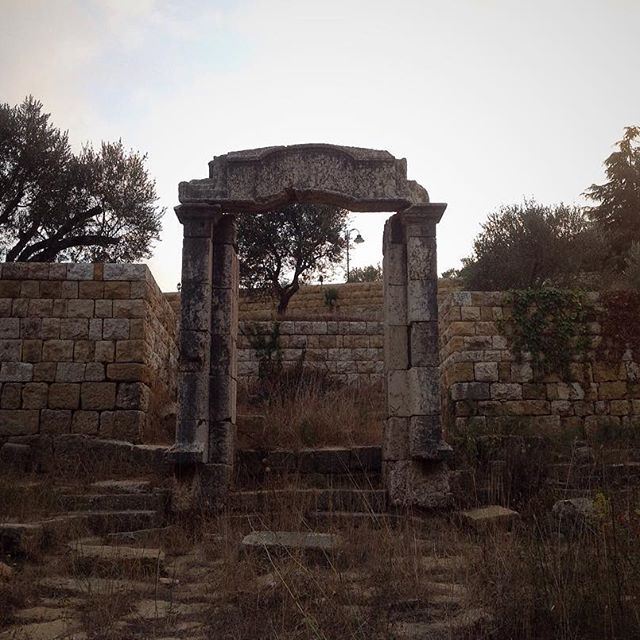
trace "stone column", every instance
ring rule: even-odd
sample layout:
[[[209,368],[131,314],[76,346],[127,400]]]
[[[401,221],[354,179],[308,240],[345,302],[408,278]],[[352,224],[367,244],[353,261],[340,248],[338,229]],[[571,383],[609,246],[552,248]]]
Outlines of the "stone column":
[[[219,207],[198,204],[194,205],[180,205],[174,209],[183,227],[182,279],[181,286],[181,312],[179,338],[178,405],[176,435],[176,443],[169,452],[170,459],[178,465],[194,465],[206,460],[208,445],[209,419],[209,388],[211,332],[212,227],[220,217]]]
[[[208,470],[213,486],[209,488],[219,495],[227,489],[231,480],[234,458],[236,426],[237,366],[236,348],[238,325],[238,304],[239,276],[235,216],[226,213],[213,229],[213,259],[211,313],[211,338],[209,392],[209,407]]]
[[[385,225],[384,244],[385,367],[387,412],[383,451],[385,477],[391,501],[399,505],[429,507],[444,506],[449,500],[447,469],[443,462],[452,449],[442,441],[440,414],[436,239],[435,229],[446,205],[427,204],[414,206],[391,217]]]

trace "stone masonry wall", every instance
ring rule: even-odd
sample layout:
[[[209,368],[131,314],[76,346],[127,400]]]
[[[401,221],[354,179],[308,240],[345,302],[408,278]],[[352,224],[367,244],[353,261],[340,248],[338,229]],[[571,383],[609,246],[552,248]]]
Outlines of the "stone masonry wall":
[[[304,356],[304,366],[326,372],[331,379],[350,384],[367,384],[381,382],[383,378],[384,361],[383,354],[383,322],[373,321],[323,321],[282,321],[278,323],[280,352],[284,366],[293,366]],[[238,380],[245,384],[254,381],[258,376],[259,361],[255,348],[251,347],[253,333],[267,337],[273,332],[274,322],[260,321],[256,322],[242,321],[240,325],[238,341]]]
[[[520,427],[537,434],[589,433],[595,430],[640,427],[640,365],[630,359],[614,362],[600,361],[596,351],[591,351],[571,364],[568,379],[553,374],[537,380],[529,360],[525,357],[519,363],[509,349],[507,339],[499,332],[497,322],[512,314],[503,292],[454,292],[442,303],[440,311],[441,343],[441,372],[444,416],[450,433],[503,433]],[[588,322],[587,329],[594,346],[600,341],[601,325],[597,322]],[[589,294],[591,302],[597,302],[598,294]]]
[[[5,263],[0,265],[0,443],[12,436],[78,433],[138,442],[144,439],[151,411],[174,398],[177,350],[175,342],[175,315],[145,265]]]

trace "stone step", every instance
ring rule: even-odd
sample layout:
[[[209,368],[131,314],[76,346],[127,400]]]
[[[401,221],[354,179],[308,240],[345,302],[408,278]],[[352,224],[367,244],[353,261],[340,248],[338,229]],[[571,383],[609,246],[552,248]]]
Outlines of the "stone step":
[[[452,616],[429,622],[419,622],[405,621],[392,623],[389,629],[392,640],[458,640],[483,637],[485,632],[489,629],[492,620],[490,615],[486,610],[477,608],[463,610]]]
[[[314,511],[341,511],[384,512],[387,507],[387,500],[386,491],[379,489],[367,490],[349,489],[276,489],[272,490],[238,491],[230,495],[228,503],[229,508],[234,511],[252,512],[269,511],[288,509],[298,509]]]
[[[165,511],[167,500],[166,494],[160,493],[107,493],[103,494],[62,495],[57,498],[61,508],[67,511],[150,511],[154,510]]]
[[[329,447],[310,449],[302,449],[298,451],[286,450],[238,450],[236,457],[236,466],[238,479],[255,478],[262,478],[267,474],[297,473],[302,475],[313,474],[327,475],[380,474],[382,465],[381,446],[359,446],[357,447]]]
[[[144,493],[149,493],[154,489],[151,481],[143,479],[129,479],[121,480],[114,479],[95,482],[88,486],[93,492],[102,494],[105,493],[121,493],[125,494]]]
[[[142,580],[110,579],[98,577],[89,577],[83,576],[73,577],[62,575],[53,575],[41,579],[35,584],[41,594],[46,595],[84,596],[91,595],[103,595],[108,596],[117,593],[130,593],[138,595],[156,595],[160,598],[169,597],[172,588],[154,579],[146,581]]]
[[[463,524],[478,532],[497,529],[506,530],[511,529],[514,523],[518,520],[519,516],[518,512],[506,508],[499,505],[491,505],[461,512],[458,517]]]
[[[158,548],[146,548],[127,546],[118,546],[87,544],[76,542],[67,545],[72,552],[72,560],[75,568],[78,568],[85,572],[89,572],[93,575],[98,575],[107,577],[124,571],[149,574],[161,572],[165,556],[164,552]]]
[[[256,555],[267,559],[273,556],[283,557],[282,556],[302,554],[307,559],[318,561],[329,561],[338,554],[342,545],[342,538],[334,534],[311,532],[267,531],[254,531],[244,537],[240,545],[241,552],[245,554]]]
[[[79,511],[74,513],[85,516],[87,519],[88,527],[91,532],[98,535],[143,529],[155,528],[162,525],[163,515],[155,510],[127,510],[125,511]]]
[[[125,531],[114,533],[110,533],[103,537],[108,544],[127,544],[134,543],[146,545],[158,545],[169,535],[176,529],[172,526],[159,527],[129,531]]]

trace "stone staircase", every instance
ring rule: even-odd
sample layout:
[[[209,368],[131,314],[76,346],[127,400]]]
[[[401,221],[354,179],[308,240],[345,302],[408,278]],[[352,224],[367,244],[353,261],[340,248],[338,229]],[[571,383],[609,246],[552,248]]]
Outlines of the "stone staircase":
[[[20,523],[12,522],[0,523],[0,552],[21,556],[39,548],[46,548],[61,540],[71,541],[89,536],[138,535],[142,532],[158,530],[166,524],[169,495],[166,491],[155,489],[150,481],[132,480],[99,481],[90,485],[86,492],[79,493],[76,488],[58,488],[55,501],[59,512],[54,516],[31,522]]]
[[[83,639],[96,637],[95,624],[110,625],[109,637],[193,639],[216,637],[211,626],[218,616],[233,616],[234,603],[246,592],[262,596],[291,588],[283,571],[295,570],[319,583],[339,579],[341,595],[331,604],[354,619],[368,619],[383,607],[384,629],[381,639],[414,640],[486,638],[491,621],[486,611],[470,604],[467,580],[469,549],[466,543],[457,547],[436,537],[434,520],[391,508],[381,482],[381,455],[377,446],[275,452],[239,451],[236,484],[223,512],[206,520],[197,541],[176,549],[172,540],[186,537],[189,527],[172,523],[169,492],[146,480],[103,480],[84,487],[68,485],[55,490],[55,503],[60,513],[37,522],[0,524],[0,550],[7,554],[6,542],[13,545],[8,557],[29,553],[35,541],[46,553],[43,561],[48,564],[36,574],[32,604],[16,613],[14,626],[0,630],[0,640],[21,637]],[[398,535],[411,542],[396,549],[401,561],[417,563],[423,578],[424,594],[415,597],[404,594],[381,602],[377,556],[361,565],[360,554],[369,550],[354,551],[355,540],[386,540],[391,545]],[[234,592],[220,585],[220,571],[252,576]],[[122,607],[95,621],[87,612],[114,605]],[[280,521],[295,530],[282,531],[275,528]],[[23,526],[22,534],[12,538],[10,534]]]

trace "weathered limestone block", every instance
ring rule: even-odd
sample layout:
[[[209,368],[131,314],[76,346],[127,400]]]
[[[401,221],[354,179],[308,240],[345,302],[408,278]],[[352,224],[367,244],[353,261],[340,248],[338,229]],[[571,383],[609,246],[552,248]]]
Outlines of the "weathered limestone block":
[[[323,144],[304,144],[233,152],[215,158],[210,164],[210,178],[179,183],[179,200],[184,203],[204,201],[222,205],[227,212],[268,211],[288,201],[292,192],[299,192],[312,201],[344,205],[352,210],[383,211],[397,210],[419,202],[428,202],[427,192],[414,182],[406,179],[406,160],[396,160],[389,152]]]
[[[113,304],[112,300],[116,299],[121,300],[129,299],[131,296],[131,283],[127,281],[112,281],[110,282],[105,282],[104,285],[103,294],[107,304],[103,305],[104,309],[109,308],[113,309]]]
[[[412,458],[417,458],[425,460],[441,460],[450,455],[452,451],[451,447],[443,442],[442,437],[442,433],[439,414],[429,416],[411,416],[409,424],[409,453]]]
[[[383,440],[383,460],[405,460],[410,457],[409,448],[409,419],[405,417],[391,417],[386,420],[384,429]]]
[[[491,398],[495,400],[518,400],[522,398],[522,385],[515,383],[493,383],[490,388]]]
[[[69,433],[71,426],[72,410],[68,409],[62,409],[58,410],[52,409],[45,409],[41,411],[40,418],[40,432],[44,434],[56,434]]]
[[[389,417],[409,417],[411,414],[412,398],[409,377],[409,370],[394,370],[386,372],[387,413]]]
[[[148,304],[143,300],[113,300],[113,314],[114,318],[129,318],[133,319],[146,317],[149,313],[148,308]]]
[[[67,264],[67,279],[72,280],[92,280],[94,277],[94,264],[82,264]]]
[[[385,365],[388,370],[403,370],[408,368],[409,364],[409,355],[408,328],[402,324],[398,326],[387,326],[384,337],[385,344],[384,349],[384,357]]]
[[[99,411],[92,411],[80,410],[73,412],[71,424],[71,432],[97,436],[99,428]]]
[[[412,322],[410,329],[410,358],[411,366],[420,367],[437,367],[439,363],[438,336],[438,326],[436,322]]]
[[[430,321],[437,322],[438,317],[437,296],[437,280],[410,280],[407,284],[407,318],[409,322],[423,322]]]
[[[0,395],[0,407],[3,409],[19,409],[21,405],[22,383],[15,383],[7,382],[2,385],[2,392]]]
[[[56,382],[83,382],[85,378],[85,370],[86,366],[85,363],[79,362],[62,362],[57,364],[56,371]]]
[[[112,438],[118,440],[123,440],[134,443],[141,442],[143,439],[147,421],[147,415],[144,411],[126,410],[120,410],[116,411],[104,411],[100,413],[100,423],[99,432],[101,437]]]
[[[39,410],[28,410],[0,409],[0,436],[18,436],[38,433],[39,421]]]
[[[124,340],[129,339],[130,320],[122,318],[105,318],[103,321],[103,340]]]
[[[411,402],[410,403],[410,415],[418,416],[435,415],[440,414],[439,375],[439,370],[435,367],[412,367],[408,372],[407,380],[409,385]]]
[[[116,382],[83,382],[81,392],[81,407],[85,410],[110,410],[115,407],[116,391]]]
[[[440,509],[450,506],[452,497],[449,485],[449,474],[445,463],[424,462],[417,460],[404,460],[384,462],[386,481],[389,493],[389,499],[392,504],[398,506],[415,506],[427,509]]]
[[[142,363],[146,361],[147,357],[147,348],[146,343],[142,340],[118,340],[116,344],[115,358],[117,362],[137,362]]]
[[[475,379],[481,382],[497,382],[499,379],[498,362],[477,362],[473,364]]]
[[[142,411],[148,411],[150,399],[150,389],[146,384],[139,382],[128,383],[123,381],[118,386],[115,404],[117,409],[136,409]]]
[[[26,409],[37,409],[46,408],[48,395],[48,384],[41,382],[35,382],[31,383],[27,383],[22,390],[22,406]]]
[[[49,408],[54,409],[77,409],[79,406],[80,392],[80,384],[70,383],[52,383],[49,388],[48,403]]]
[[[406,246],[407,248],[407,270],[409,280],[437,280],[436,248],[435,237],[417,236],[419,237],[408,237]]]
[[[407,304],[407,287],[404,285],[391,285],[385,285],[385,296],[384,317],[386,326],[398,325],[402,326],[407,324],[408,311]]]
[[[30,382],[33,378],[33,364],[21,362],[3,362],[0,366],[0,382],[12,381],[21,382]]]
[[[143,264],[138,264],[104,263],[103,277],[105,281],[113,280],[120,281],[129,280],[127,281],[145,280],[151,276],[147,266]]]

